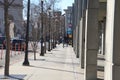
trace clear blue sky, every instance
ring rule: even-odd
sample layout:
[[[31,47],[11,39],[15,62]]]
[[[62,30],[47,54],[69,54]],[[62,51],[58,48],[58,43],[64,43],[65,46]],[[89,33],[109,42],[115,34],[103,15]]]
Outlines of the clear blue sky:
[[[62,10],[64,9],[67,9],[68,6],[72,6],[72,3],[75,1],[73,0],[61,0],[61,2],[59,3]],[[63,12],[64,11],[62,11],[62,12]]]
[[[62,13],[65,8],[66,10],[68,6],[72,6],[72,3],[75,1],[73,0],[61,0],[58,4],[60,9],[61,7],[62,11]],[[39,0],[31,0],[31,2],[38,3]]]

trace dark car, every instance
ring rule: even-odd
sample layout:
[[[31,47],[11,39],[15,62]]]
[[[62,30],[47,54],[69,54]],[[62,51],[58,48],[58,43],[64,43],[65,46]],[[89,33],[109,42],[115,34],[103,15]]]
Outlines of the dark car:
[[[6,37],[4,36],[0,36],[0,49],[3,49],[1,48],[5,49],[5,41]]]
[[[26,47],[25,42],[25,40],[23,39],[11,39],[11,44],[12,50],[20,51],[24,51],[25,49],[25,45]]]

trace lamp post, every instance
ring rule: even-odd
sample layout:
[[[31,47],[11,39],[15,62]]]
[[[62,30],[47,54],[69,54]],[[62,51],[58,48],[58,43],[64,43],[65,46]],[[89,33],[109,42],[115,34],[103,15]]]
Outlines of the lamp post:
[[[26,34],[26,43],[25,56],[24,60],[23,65],[28,66],[29,66],[28,55],[28,47],[29,35],[29,22],[30,10],[30,0],[28,0],[28,4],[27,9],[28,9],[27,14],[27,21]]]
[[[41,52],[40,56],[44,56],[44,44],[43,31],[43,0],[41,0],[41,15],[42,13],[41,18]]]
[[[48,51],[52,51],[51,50],[50,48],[52,47],[50,47],[51,43],[51,29],[50,31],[51,27],[51,8],[49,6],[48,10],[49,16],[49,40],[48,47]]]

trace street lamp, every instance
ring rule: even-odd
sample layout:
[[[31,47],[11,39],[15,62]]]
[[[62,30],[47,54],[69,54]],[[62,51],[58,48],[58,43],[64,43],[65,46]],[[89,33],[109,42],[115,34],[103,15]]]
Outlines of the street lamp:
[[[49,16],[49,40],[48,47],[48,51],[51,51],[50,47],[51,49],[50,45],[51,40],[51,36],[50,32],[51,34],[50,28],[51,30],[51,8],[49,6],[48,10]]]
[[[29,22],[30,10],[30,0],[28,0],[28,4],[27,9],[28,9],[27,14],[27,21],[26,34],[26,43],[25,56],[24,60],[23,65],[28,66],[29,66],[28,55],[28,47],[29,35]]]
[[[41,15],[42,13],[41,18],[41,52],[40,56],[44,56],[44,45],[45,47],[44,43],[43,32],[43,1],[45,0],[41,0]]]

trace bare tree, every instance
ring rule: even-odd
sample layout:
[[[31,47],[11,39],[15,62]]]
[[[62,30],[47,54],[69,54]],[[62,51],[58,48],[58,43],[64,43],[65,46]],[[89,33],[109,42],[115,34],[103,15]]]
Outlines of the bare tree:
[[[27,13],[27,5],[28,5],[26,0],[24,0],[23,3],[24,8],[23,11],[23,15],[26,19],[27,18],[27,14],[24,13]]]
[[[32,30],[31,34],[31,38],[32,40],[30,44],[31,44],[33,52],[34,52],[34,60],[36,60],[36,54],[38,46],[38,42],[40,41],[40,35],[39,37],[40,33],[39,35],[40,31],[40,28],[37,26],[39,26],[38,22],[38,18],[40,14],[39,9],[40,11],[40,7],[38,5],[31,3],[31,7],[30,18]]]
[[[44,5],[44,12],[47,12],[50,7],[51,7],[52,10],[55,11],[53,10],[58,10],[59,9],[58,6],[55,6],[62,0],[45,0]],[[41,4],[40,2],[39,5]]]
[[[38,30],[37,26],[36,28],[37,24],[36,22],[35,25],[33,25],[32,29],[33,27],[32,32],[32,40],[31,44],[34,54],[34,60],[36,60],[36,53],[38,46],[39,39],[38,38]]]
[[[45,0],[44,5],[44,13],[48,14],[48,15],[50,18],[49,14],[49,10],[50,8],[52,12],[50,13],[53,14],[54,14],[54,10],[57,10],[57,6],[54,6],[62,0]],[[45,37],[46,39],[46,34],[45,33],[47,33],[51,34],[52,32],[53,31],[49,32],[50,31],[45,28],[49,28],[49,23],[48,25],[49,22],[49,20],[45,20],[47,23],[45,23],[44,29],[45,27],[44,31],[44,40],[46,41]],[[51,29],[53,27],[52,25]],[[47,17],[46,19],[48,19]],[[46,46],[46,44],[44,45]],[[45,48],[46,51],[46,47]],[[52,16],[52,15],[51,14],[51,16]],[[51,24],[51,23],[50,22],[50,24]],[[52,37],[52,36],[51,35],[51,37]],[[52,47],[52,46],[51,45],[51,47]],[[47,21],[48,21],[48,22],[47,22]]]
[[[41,26],[40,28],[41,14],[41,6],[40,5],[42,4],[37,4],[39,5],[32,3],[31,2],[31,6],[30,10],[31,8],[30,12],[31,10],[30,15],[30,20],[32,24],[31,25],[32,29],[31,36],[32,41],[31,42],[32,49],[34,53],[34,60],[36,60],[36,52],[38,47],[38,43],[40,40],[40,30]],[[48,33],[48,28],[47,30],[48,26],[48,24],[47,20],[48,22],[47,18],[48,20],[47,16],[48,18],[47,14],[46,16],[48,9],[49,8],[53,6],[61,0],[45,0],[44,5],[44,17],[43,15],[44,19],[44,34],[43,32],[44,36],[44,41],[46,37],[46,33]],[[37,28],[34,28],[36,23],[38,23]],[[24,3],[24,6],[27,5],[25,1]],[[26,12],[26,8],[24,8],[25,13]],[[45,45],[46,47],[46,44]]]
[[[5,1],[0,1],[0,2],[4,7],[4,19],[5,25],[4,23],[5,28],[6,42],[6,49],[5,62],[5,69],[4,74],[5,76],[9,76],[9,70],[10,56],[10,41],[9,28],[9,23],[10,25],[9,20],[8,10],[9,8],[15,0],[3,0]]]

